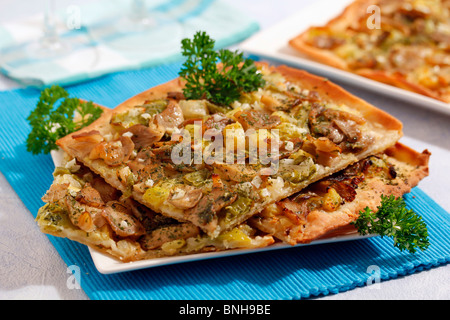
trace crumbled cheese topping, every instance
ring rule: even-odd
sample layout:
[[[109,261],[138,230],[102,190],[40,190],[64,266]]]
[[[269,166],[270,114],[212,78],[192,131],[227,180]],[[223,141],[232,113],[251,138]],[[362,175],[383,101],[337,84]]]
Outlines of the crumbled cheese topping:
[[[223,115],[218,114],[214,114],[213,116],[213,120],[216,122],[218,122],[222,120],[226,119],[228,118],[221,116]]]
[[[128,116],[133,117],[137,117],[139,115],[140,111],[139,109],[135,108],[134,109],[130,109],[128,112]]]
[[[154,185],[154,181],[151,179],[147,179],[145,183],[146,186],[148,187],[152,187]]]
[[[172,200],[175,200],[183,198],[185,195],[185,191],[179,188],[175,188],[174,192],[172,196]]]
[[[251,184],[255,186],[257,188],[259,188],[261,186],[262,180],[260,176],[255,176],[251,182]]]
[[[121,148],[122,146],[122,145],[121,141],[116,141],[112,143],[112,146],[115,147]]]
[[[77,172],[81,167],[81,166],[76,164],[76,160],[75,158],[66,163],[65,168],[66,168],[71,172]]]
[[[286,159],[281,159],[280,162],[281,164],[286,165],[292,165],[296,162],[294,161],[296,160],[288,158]]]
[[[267,188],[263,188],[265,189],[262,189],[260,194],[261,194],[262,197],[270,197],[271,195],[271,194]]]
[[[68,190],[69,194],[73,197],[76,197],[78,193],[81,189],[77,188],[73,186],[69,186],[67,190]]]
[[[289,151],[292,151],[294,147],[294,145],[292,141],[286,141],[285,144],[285,149]]]

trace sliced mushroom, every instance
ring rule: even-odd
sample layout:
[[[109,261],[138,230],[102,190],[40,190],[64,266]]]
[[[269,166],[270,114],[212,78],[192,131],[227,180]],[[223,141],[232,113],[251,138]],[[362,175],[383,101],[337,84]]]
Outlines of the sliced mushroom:
[[[104,141],[104,139],[98,130],[92,130],[91,131],[82,133],[80,134],[73,135],[72,137],[77,143],[69,147],[77,151],[83,155],[81,156],[84,156],[90,153],[93,148]]]
[[[66,204],[67,209],[68,207],[68,215],[70,220],[72,224],[84,231],[89,232],[95,231],[98,228],[103,226],[106,223],[101,214],[101,208],[92,207],[81,203],[75,199],[75,197],[68,193],[65,198]]]
[[[234,116],[237,120],[243,127],[245,130],[252,129],[271,129],[277,126],[281,121],[280,117],[276,115],[272,115],[263,111],[252,109],[248,109],[250,110],[239,111],[234,114]]]
[[[168,133],[172,133],[175,128],[178,128],[179,125],[183,123],[184,119],[183,113],[181,108],[177,102],[171,100],[165,110],[155,116],[155,122],[160,126],[165,128]]]
[[[176,207],[184,210],[189,209],[197,205],[201,198],[203,194],[201,189],[188,185],[179,185],[174,188],[171,192],[169,196],[168,202]]]
[[[122,164],[128,160],[132,153],[134,149],[134,144],[130,137],[126,136],[121,136],[118,140],[107,142],[102,142],[100,143],[92,149],[89,155],[89,159],[93,160],[100,159],[104,160],[107,165],[112,166],[117,166]]]
[[[131,133],[131,140],[133,141],[135,148],[139,149],[143,147],[151,146],[154,143],[161,140],[165,132],[164,127],[156,124],[150,123],[148,127],[141,124],[137,124],[130,127],[125,130],[122,134]]]
[[[204,195],[196,206],[190,209],[185,212],[186,216],[195,224],[202,225],[208,225],[212,228],[216,227],[218,223],[218,218],[217,213],[223,208],[234,202],[237,198],[237,194],[228,189],[223,183],[217,174],[212,174],[213,186],[211,192]]]
[[[101,212],[102,216],[105,218],[112,229],[117,235],[123,237],[136,236],[140,236],[144,234],[145,230],[141,223],[134,217],[129,209],[123,203],[116,201],[109,201]]]

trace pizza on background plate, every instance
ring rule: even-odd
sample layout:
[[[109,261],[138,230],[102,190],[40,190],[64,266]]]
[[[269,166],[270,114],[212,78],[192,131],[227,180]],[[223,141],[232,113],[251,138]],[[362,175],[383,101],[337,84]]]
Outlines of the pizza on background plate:
[[[314,60],[324,64],[430,97],[450,104],[450,0],[356,0],[344,9],[341,14],[322,26],[312,26],[289,41],[290,46]]]

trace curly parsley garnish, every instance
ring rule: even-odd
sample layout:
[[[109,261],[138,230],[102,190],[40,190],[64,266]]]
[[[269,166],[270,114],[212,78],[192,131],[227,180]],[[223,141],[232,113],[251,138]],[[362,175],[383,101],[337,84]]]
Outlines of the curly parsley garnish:
[[[239,98],[241,93],[253,91],[264,85],[264,81],[253,60],[244,58],[242,53],[225,49],[217,51],[214,50],[215,41],[208,36],[205,32],[197,32],[192,39],[182,39],[182,54],[188,58],[183,65],[179,74],[183,78],[187,81],[183,93],[187,99],[206,99],[218,105],[228,105]],[[218,62],[222,63],[222,68],[217,65]]]
[[[77,98],[69,98],[68,92],[61,87],[55,85],[42,91],[36,107],[30,114],[27,119],[32,129],[26,140],[27,151],[36,154],[42,153],[47,154],[52,150],[58,149],[55,141],[90,124],[98,118],[99,118],[103,111],[100,107],[94,105],[91,101],[87,102],[81,100]],[[55,105],[59,102],[59,107]],[[75,111],[77,116],[75,121]]]
[[[406,250],[414,254],[418,248],[422,251],[426,250],[429,246],[427,226],[420,216],[412,210],[406,208],[406,204],[403,198],[396,198],[392,195],[388,196],[381,195],[381,204],[376,212],[367,207],[359,213],[359,218],[353,223],[356,227],[361,235],[372,234],[377,234],[383,237],[391,237],[394,241],[394,246],[400,249],[401,251]]]

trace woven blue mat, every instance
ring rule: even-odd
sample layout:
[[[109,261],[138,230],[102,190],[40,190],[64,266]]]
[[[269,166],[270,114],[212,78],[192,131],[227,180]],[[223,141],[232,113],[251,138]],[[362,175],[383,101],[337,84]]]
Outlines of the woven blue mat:
[[[78,265],[82,274],[80,285],[90,299],[114,299],[118,300],[139,299],[259,299],[263,300],[298,299],[338,293],[371,283],[373,275],[370,271],[375,265],[382,281],[391,279],[448,263],[450,259],[450,215],[417,187],[412,192],[405,196],[408,206],[423,216],[428,226],[431,245],[428,250],[414,254],[400,251],[394,248],[390,239],[377,237],[354,241],[285,249],[157,267],[124,273],[105,275],[96,270],[86,246],[65,239],[49,236],[50,240],[67,265]],[[34,217],[43,203],[40,199],[52,182],[53,163],[49,155],[34,156],[26,151],[25,140],[30,130],[26,118],[37,103],[40,91],[29,88],[0,92],[0,170]],[[181,62],[143,70],[117,73],[67,88],[71,96],[87,99],[111,108],[132,96],[151,87],[177,77]]]

